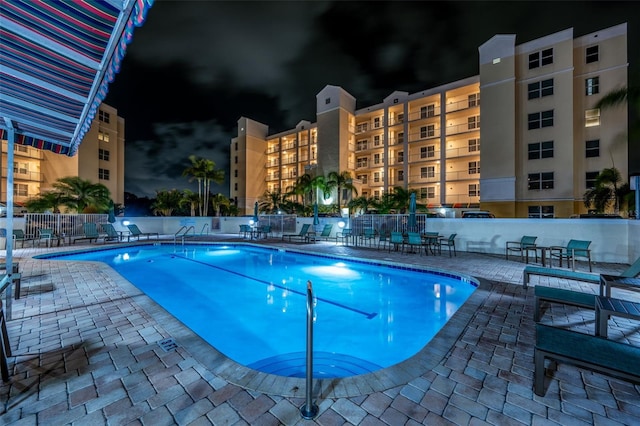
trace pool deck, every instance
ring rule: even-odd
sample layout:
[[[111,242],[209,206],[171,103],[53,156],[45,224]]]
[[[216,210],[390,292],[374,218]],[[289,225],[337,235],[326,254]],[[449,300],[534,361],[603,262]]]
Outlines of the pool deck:
[[[9,358],[10,380],[0,386],[3,405],[0,409],[0,425],[125,425],[298,425],[310,424],[331,425],[489,425],[636,425],[640,416],[640,386],[565,364],[552,365],[547,371],[547,394],[542,398],[533,394],[533,349],[535,338],[533,315],[534,286],[540,284],[597,293],[597,285],[545,277],[535,277],[526,291],[521,284],[524,265],[519,258],[461,252],[451,259],[446,252],[437,256],[422,256],[364,247],[346,247],[329,241],[312,244],[284,243],[277,237],[259,243],[296,250],[422,266],[453,271],[478,278],[482,285],[450,322],[415,358],[376,373],[344,379],[315,381],[314,396],[320,412],[314,420],[303,420],[299,409],[304,403],[304,380],[283,378],[246,369],[222,356],[110,268],[97,262],[67,262],[31,259],[36,254],[66,250],[70,247],[14,249],[14,262],[19,262],[22,275],[22,298],[12,301],[7,327],[13,356]],[[542,317],[542,323],[561,324],[593,335],[595,311],[553,304]],[[609,322],[609,338],[640,346],[640,322],[614,317]],[[593,272],[615,274],[625,269],[626,265],[597,263]],[[640,302],[640,293],[614,289],[613,295]],[[244,241],[235,235],[218,235],[212,241]],[[165,348],[158,343],[170,338],[177,345]],[[586,265],[580,261],[578,269],[585,270]],[[5,316],[9,310],[3,297]]]

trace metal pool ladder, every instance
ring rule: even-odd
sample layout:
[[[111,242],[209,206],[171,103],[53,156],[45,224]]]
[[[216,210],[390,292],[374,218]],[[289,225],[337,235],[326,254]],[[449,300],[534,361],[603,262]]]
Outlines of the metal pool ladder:
[[[313,321],[314,317],[313,296],[312,284],[310,280],[307,283],[307,328],[306,351],[306,397],[305,404],[300,409],[302,417],[308,420],[315,418],[319,411],[318,406],[313,403],[312,398],[313,376]]]

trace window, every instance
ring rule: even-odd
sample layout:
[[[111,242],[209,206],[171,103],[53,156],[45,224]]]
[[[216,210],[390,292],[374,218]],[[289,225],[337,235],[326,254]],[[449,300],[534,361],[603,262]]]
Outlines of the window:
[[[397,178],[398,182],[404,181],[404,171],[402,170],[398,170],[397,174]]]
[[[237,191],[238,189],[238,183],[234,183],[234,190]]]
[[[358,140],[356,143],[356,150],[358,151],[365,150],[367,149],[368,141],[369,140]]]
[[[543,142],[539,142],[533,143],[528,144],[528,159],[531,160],[543,158],[553,158],[554,145],[554,141],[547,141]]]
[[[373,137],[373,145],[376,147],[381,145],[381,139],[380,135],[376,135],[374,136]]]
[[[540,81],[528,84],[528,98],[529,100],[542,97],[547,96],[553,95],[554,87],[554,82],[552,78],[547,80]]]
[[[479,197],[480,195],[480,189],[478,184],[469,184],[468,187],[468,196],[471,197]]]
[[[399,113],[398,115],[397,113],[397,123],[403,123],[404,119],[404,115],[403,113]]]
[[[529,55],[529,69],[532,69],[551,64],[553,63],[553,48],[545,49],[540,52],[536,52]]]
[[[397,162],[399,163],[403,163],[404,161],[404,153],[405,152],[401,151],[397,153]]]
[[[108,150],[100,149],[99,150],[99,160],[108,161],[110,160],[110,153]]]
[[[433,166],[429,166],[427,167],[421,167],[421,178],[434,178],[435,176],[435,167]]]
[[[435,136],[435,125],[430,125],[426,126],[422,126],[420,129],[420,138],[424,138],[431,137]]]
[[[479,128],[480,126],[480,116],[475,116],[473,117],[468,117],[468,128],[469,130]]]
[[[99,121],[109,124],[110,122],[110,117],[109,113],[99,110],[98,117]]]
[[[585,96],[589,96],[600,93],[599,92],[599,77],[591,77],[593,78],[589,78],[585,79]]]
[[[356,159],[356,164],[358,168],[367,167],[368,165],[368,159],[365,157],[360,157]]]
[[[373,196],[375,200],[379,200],[380,198],[380,192],[379,190],[375,190]]]
[[[476,138],[474,139],[469,139],[468,142],[468,152],[475,152],[479,151],[480,147],[480,140]]]
[[[381,118],[379,117],[375,117],[374,120],[373,127],[376,128],[380,128],[381,126]]]
[[[420,158],[431,158],[435,157],[435,146],[431,145],[433,146],[421,147],[420,150]]]
[[[587,64],[591,63],[596,62],[599,60],[599,49],[598,45],[594,46],[591,46],[586,48],[586,62]]]
[[[380,164],[381,162],[381,154],[377,153],[373,155],[373,163],[376,164]]]
[[[469,108],[479,106],[480,104],[480,98],[479,94],[472,94],[468,96],[468,106]]]
[[[600,124],[600,109],[591,109],[585,111],[585,127],[590,127],[599,126]]]
[[[110,139],[109,137],[109,133],[98,130],[98,139],[99,141],[108,143]]]
[[[356,133],[360,133],[365,132],[368,130],[368,124],[369,123],[365,122],[356,125]]]
[[[595,140],[587,140],[586,143],[586,157],[589,158],[595,157],[599,157],[599,139]]]
[[[480,172],[480,162],[478,161],[468,162],[468,174],[479,174]]]
[[[528,206],[528,218],[554,218],[554,206]]]
[[[109,169],[105,169],[99,168],[98,172],[99,176],[98,176],[100,180],[109,180],[110,176],[110,172]]]
[[[380,172],[374,172],[374,176],[373,180],[375,183],[379,183],[380,181]]]
[[[235,156],[234,160],[235,164],[238,164],[238,156]]]
[[[398,144],[403,144],[404,142],[404,132],[400,132],[397,134],[398,140]]]
[[[544,172],[542,173],[534,173],[528,175],[528,190],[553,189],[554,187],[554,172]]]
[[[15,144],[14,145],[14,151],[25,153],[29,152],[28,151],[28,147],[23,145]]]
[[[235,151],[238,151],[238,144],[236,141],[235,146]]]
[[[368,176],[367,174],[363,174],[361,175],[357,175],[357,179],[359,179],[362,183],[363,184],[367,184],[368,182]]]
[[[545,111],[536,113],[528,114],[528,130],[537,129],[543,127],[549,127],[553,126],[554,122],[554,110]]]
[[[421,187],[420,190],[420,198],[423,199],[431,199],[435,198],[435,187]]]
[[[421,107],[420,112],[420,118],[424,118],[433,117],[435,116],[435,105],[431,104],[426,106]]]
[[[325,104],[327,104],[327,105],[331,103],[331,98],[325,98]]]
[[[599,172],[595,171],[597,172],[586,172],[585,176],[585,180],[586,188],[589,189],[594,188],[596,183],[596,179],[599,174]]]
[[[29,170],[29,163],[21,162],[14,162],[14,167],[13,165],[14,173],[24,175],[28,174]]]
[[[236,168],[234,171],[234,177],[236,177],[237,179],[238,175],[238,171]]]
[[[14,183],[13,187],[14,193],[15,195],[25,197],[29,196],[28,191],[28,185],[26,184]]]

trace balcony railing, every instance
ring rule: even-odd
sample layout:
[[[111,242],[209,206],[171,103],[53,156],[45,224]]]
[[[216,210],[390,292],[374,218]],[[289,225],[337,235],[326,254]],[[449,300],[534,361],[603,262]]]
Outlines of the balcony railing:
[[[450,135],[470,132],[479,131],[480,129],[480,123],[474,123],[473,125],[469,123],[447,126],[446,131],[446,135]]]
[[[477,148],[471,151],[468,146],[466,147],[454,148],[450,148],[446,150],[446,157],[449,158],[461,157],[472,156],[480,156],[480,150],[481,149]]]
[[[462,171],[451,171],[446,173],[446,181],[473,180],[479,181],[480,177],[480,173],[471,173],[467,170]]]

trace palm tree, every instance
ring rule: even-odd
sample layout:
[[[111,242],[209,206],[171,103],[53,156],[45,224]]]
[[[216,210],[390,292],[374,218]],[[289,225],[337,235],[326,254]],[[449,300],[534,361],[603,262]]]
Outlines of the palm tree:
[[[60,200],[62,204],[69,208],[81,213],[92,206],[96,211],[108,211],[110,196],[110,191],[105,185],[96,183],[74,176],[59,178],[53,185],[54,190],[63,195]]]
[[[64,194],[60,192],[56,191],[47,191],[49,192],[44,192],[35,197],[28,200],[24,203],[25,206],[29,212],[44,212],[49,210],[56,214],[60,213],[59,206],[63,204]]]
[[[411,194],[411,193],[416,191],[414,190],[407,190],[401,187],[397,186],[393,188],[392,198],[395,202],[395,206],[401,213],[405,213],[409,207]]]
[[[607,207],[613,202],[614,206],[614,211],[618,213],[621,205],[624,203],[625,198],[630,191],[628,184],[623,184],[620,172],[615,167],[603,169],[595,179],[595,186],[584,193],[584,203],[587,208],[593,206],[597,212],[601,213],[605,211]]]
[[[375,199],[364,196],[360,196],[352,199],[346,204],[350,210],[354,210],[358,209],[364,214],[366,214],[370,206],[375,204]]]
[[[201,216],[207,216],[208,214],[209,199],[210,193],[210,185],[212,181],[218,184],[224,182],[224,171],[215,169],[215,162],[211,160],[196,157],[195,155],[190,155],[189,159],[192,165],[183,171],[183,176],[191,176],[189,181],[197,180],[198,184],[198,194],[200,199],[199,210]]]
[[[281,210],[282,210],[285,203],[285,197],[278,188],[277,190],[271,191],[265,191],[261,197],[259,201],[259,210],[263,212],[272,213],[276,213]]]
[[[330,195],[330,191],[327,186],[325,177],[322,175],[318,175],[313,178],[310,183],[310,186],[312,190],[312,201],[317,202],[318,200],[318,191],[321,191],[323,195],[323,199],[327,199]]]
[[[313,192],[312,183],[313,179],[310,174],[306,173],[297,178],[292,193],[302,197],[302,206],[304,207],[306,204],[307,195],[309,195],[309,198],[312,199]]]
[[[223,208],[230,206],[231,200],[222,193],[218,193],[211,197],[211,201],[212,207],[216,216],[221,216]]]
[[[183,192],[183,197],[180,202],[180,207],[187,205],[190,209],[190,216],[196,216],[196,209],[198,206],[200,199],[199,194],[196,193],[186,188]]]
[[[162,216],[171,216],[174,210],[178,210],[180,208],[181,202],[183,198],[183,193],[175,189],[167,191],[156,191],[156,197],[151,207],[154,214]]]
[[[340,173],[336,172],[330,172],[327,179],[326,184],[327,189],[330,191],[335,188],[337,191],[337,201],[338,209],[340,210],[342,206],[341,200],[342,190],[345,189],[349,190],[357,195],[357,189],[353,184],[351,175],[349,171],[344,171]]]

